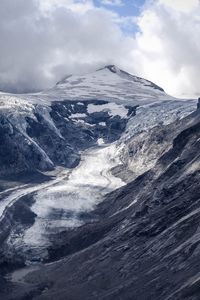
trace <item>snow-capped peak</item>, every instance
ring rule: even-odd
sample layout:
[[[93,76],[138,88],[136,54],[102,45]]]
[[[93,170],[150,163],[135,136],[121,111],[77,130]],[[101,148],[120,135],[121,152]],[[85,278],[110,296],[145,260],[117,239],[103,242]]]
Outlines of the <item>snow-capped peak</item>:
[[[114,73],[119,74],[120,74],[121,70],[115,65],[108,65],[104,66],[104,67],[97,70],[98,71],[104,70],[108,70]]]
[[[159,101],[175,99],[174,98],[166,94],[162,88],[151,82],[142,78],[130,74],[122,70],[115,65],[107,65],[93,72],[82,75],[68,75],[53,88],[41,94],[44,98],[45,95],[49,100],[58,98],[59,100],[63,99],[74,100],[103,100],[115,102],[119,104],[130,105],[137,105]]]
[[[49,106],[53,101],[72,100],[70,101],[77,100],[83,101],[90,100],[104,100],[110,102],[115,102],[115,104],[132,106],[148,104],[170,100],[176,100],[175,98],[166,94],[163,89],[150,81],[130,74],[127,72],[122,70],[115,65],[107,65],[93,72],[82,75],[68,75],[60,81],[52,88],[38,93],[32,94],[16,95],[15,96],[28,102],[34,104],[41,104]],[[1,98],[6,95],[2,94],[0,98]],[[7,94],[6,96],[14,96]]]

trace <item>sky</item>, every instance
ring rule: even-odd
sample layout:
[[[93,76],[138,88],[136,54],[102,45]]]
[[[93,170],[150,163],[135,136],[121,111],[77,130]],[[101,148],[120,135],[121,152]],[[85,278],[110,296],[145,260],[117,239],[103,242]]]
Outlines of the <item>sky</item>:
[[[12,92],[25,92],[42,90],[52,86],[63,77],[69,74],[81,74],[89,72],[108,64],[114,64],[124,70],[152,81],[164,88],[167,93],[173,96],[195,98],[200,96],[200,87],[199,83],[200,73],[200,4],[198,0],[69,0],[0,0],[0,90]]]

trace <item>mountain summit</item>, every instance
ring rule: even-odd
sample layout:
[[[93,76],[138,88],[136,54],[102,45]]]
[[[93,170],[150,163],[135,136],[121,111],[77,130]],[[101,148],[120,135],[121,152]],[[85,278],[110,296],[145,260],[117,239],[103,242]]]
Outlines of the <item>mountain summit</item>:
[[[170,100],[174,98],[166,94],[163,89],[150,81],[130,74],[113,65],[108,65],[95,71],[84,75],[69,75],[57,83],[55,87],[41,94],[44,96],[54,99],[58,97],[59,99],[78,100],[76,99],[85,100],[98,99],[112,101],[129,105],[135,105],[158,101],[159,100]]]

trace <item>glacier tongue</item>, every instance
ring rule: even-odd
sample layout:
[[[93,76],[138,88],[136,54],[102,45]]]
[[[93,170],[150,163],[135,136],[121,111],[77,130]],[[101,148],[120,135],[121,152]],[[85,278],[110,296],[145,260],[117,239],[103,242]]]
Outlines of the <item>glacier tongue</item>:
[[[119,159],[118,150],[115,143],[112,144],[100,146],[83,152],[82,156],[82,160],[78,167],[72,170],[66,178],[60,180],[60,182],[47,186],[35,193],[34,198],[34,203],[31,209],[37,216],[33,225],[25,231],[23,235],[16,239],[16,236],[14,242],[15,248],[26,253],[26,251],[35,257],[39,255],[40,259],[46,252],[46,248],[50,243],[49,238],[52,234],[56,234],[64,229],[72,227],[76,227],[84,224],[85,215],[89,214],[95,207],[103,199],[104,195],[124,185],[126,183],[112,175],[111,169],[117,165],[121,164]],[[11,240],[9,244],[14,244]]]

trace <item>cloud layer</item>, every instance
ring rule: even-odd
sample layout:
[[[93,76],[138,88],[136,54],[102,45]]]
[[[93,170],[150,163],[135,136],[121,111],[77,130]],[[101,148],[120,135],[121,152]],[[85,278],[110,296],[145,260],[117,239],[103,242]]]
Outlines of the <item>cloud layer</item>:
[[[137,34],[136,39],[137,45],[135,49],[138,59],[138,72],[149,78],[165,88],[168,92],[174,95],[185,96],[194,96],[199,95],[200,91],[199,77],[200,75],[200,45],[198,41],[200,36],[200,5],[198,0],[183,1],[181,0],[161,0],[158,2],[154,2],[145,8],[138,20],[138,25],[141,32]]]
[[[92,0],[84,0],[80,1],[70,0],[1,0],[0,7],[0,36],[1,40],[0,55],[0,89],[19,92],[47,88],[54,84],[58,80],[67,74],[74,73],[87,72],[103,65],[113,63],[133,73],[147,78],[162,86],[169,93],[175,95],[189,94],[194,95],[200,92],[198,80],[200,71],[200,47],[199,43],[200,29],[200,6],[198,0],[190,0],[187,5],[183,5],[183,0],[148,0],[140,15],[137,19],[121,16],[114,11],[115,4],[119,5],[122,1],[105,1],[113,4],[108,7],[114,10],[108,10],[104,6],[97,8]],[[137,33],[126,30],[134,19],[138,29]]]

